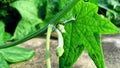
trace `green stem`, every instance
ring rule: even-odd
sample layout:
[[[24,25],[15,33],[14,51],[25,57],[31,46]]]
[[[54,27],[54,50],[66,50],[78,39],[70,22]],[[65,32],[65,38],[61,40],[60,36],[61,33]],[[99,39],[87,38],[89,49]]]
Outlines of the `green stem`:
[[[51,25],[48,25],[47,35],[46,40],[46,64],[47,68],[51,68],[50,57],[50,49],[49,51],[50,45],[50,36],[52,31],[53,25],[49,24]]]
[[[4,44],[0,45],[0,48],[5,48],[9,47],[14,46],[21,43],[26,41],[39,35],[41,35],[45,32],[46,32],[48,25],[48,24],[52,24],[55,25],[59,23],[58,21],[64,16],[68,13],[66,12],[68,12],[80,1],[82,0],[73,0],[72,2],[65,7],[65,9],[64,9],[60,12],[51,20],[49,22],[46,26],[45,24],[45,27],[42,28],[37,30],[37,31],[34,32],[26,36],[22,39],[16,41],[12,43],[6,44]]]

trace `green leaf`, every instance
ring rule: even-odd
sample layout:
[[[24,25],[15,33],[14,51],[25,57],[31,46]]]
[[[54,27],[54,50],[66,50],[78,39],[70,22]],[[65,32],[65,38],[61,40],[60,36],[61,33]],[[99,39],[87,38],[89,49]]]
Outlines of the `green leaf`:
[[[55,17],[57,13],[64,9],[64,7],[70,3],[71,2],[73,1],[71,0],[67,1],[69,0],[49,0],[47,1],[46,14],[45,21],[47,22],[51,19]],[[70,10],[67,14],[67,16],[62,17],[62,20],[61,18],[59,22],[65,22],[65,21],[70,19],[71,17],[72,19],[72,12]]]
[[[81,40],[78,35],[75,35],[78,33],[74,32],[73,31],[75,27],[72,27],[72,23],[70,23],[65,26],[66,33],[62,35],[65,35],[63,36],[64,40],[64,52],[62,56],[63,57],[60,57],[59,63],[59,67],[62,68],[71,68],[72,66],[75,62],[76,60],[77,62],[77,60],[81,54],[84,49],[83,43],[82,45],[81,43],[80,39]]]
[[[10,68],[8,64],[4,59],[2,55],[0,53],[0,68]]]
[[[117,2],[114,6],[114,8],[116,11],[120,11],[120,3]]]
[[[120,11],[120,5],[118,6],[116,6],[115,9],[116,11]]]
[[[0,44],[3,44],[12,37],[11,36],[9,33],[5,32],[5,26],[3,22],[1,20],[0,23]]]
[[[46,13],[45,20],[48,21],[54,17],[59,11],[59,5],[57,0],[47,0],[46,3]]]
[[[53,19],[50,17],[54,17],[59,11],[63,10],[65,6],[69,4],[69,3],[73,1],[71,0],[67,1],[69,0],[47,0],[47,9],[45,10],[47,10],[46,14],[46,18],[51,19]]]
[[[7,15],[7,11],[4,9],[0,7],[0,17],[3,17],[1,16],[5,17]]]
[[[59,10],[61,10],[67,5],[71,2],[73,1],[71,0],[67,1],[69,0],[58,0],[59,2]]]
[[[1,20],[0,22],[0,44],[4,44],[4,38],[3,40],[4,36],[4,31],[5,29],[4,28],[5,26],[3,22]]]
[[[109,3],[107,4],[114,5],[116,4],[118,0],[111,0],[107,1]]]
[[[76,62],[72,60],[75,58],[73,57],[77,57],[77,59],[83,50],[84,48],[84,46],[87,51],[89,55],[92,59],[96,65],[97,67],[98,68],[105,68],[104,59],[102,49],[100,43],[100,34],[107,34],[111,33],[112,34],[117,33],[119,32],[117,28],[117,27],[114,26],[110,21],[103,17],[97,14],[98,9],[97,6],[91,3],[87,2],[80,1],[73,10],[73,17],[74,15],[76,20],[71,23],[70,23],[65,26],[66,32],[64,35],[64,39],[65,43],[64,47],[65,51],[63,55],[60,59],[60,64],[61,62],[60,68],[71,68],[72,64]]]
[[[38,6],[41,1],[36,2],[38,1],[37,0],[33,1],[34,0],[27,1],[21,0],[17,0],[19,1],[16,1],[12,3],[11,2],[11,6],[16,8],[18,10],[22,17],[14,33],[14,35],[13,39],[17,39],[15,40],[23,38],[30,33],[34,32],[35,31],[39,28],[41,27],[39,26],[41,22],[42,23],[43,23],[42,18],[41,20],[38,16],[38,7],[40,6]]]
[[[65,9],[63,8],[71,2],[73,1],[71,0],[59,0],[59,10]],[[62,17],[60,20],[60,22],[67,22],[65,21],[69,20],[73,18],[72,11],[71,9],[66,15],[67,16]]]
[[[97,5],[98,5],[98,0],[89,0],[89,2],[93,3]]]
[[[34,51],[32,50],[27,49],[18,47],[10,47],[8,48],[0,49],[0,52],[3,56],[6,61],[12,63],[24,61],[26,61],[32,58],[34,54]]]
[[[12,35],[6,32],[4,32],[4,39],[3,37],[4,41],[10,40],[12,36],[10,36]]]

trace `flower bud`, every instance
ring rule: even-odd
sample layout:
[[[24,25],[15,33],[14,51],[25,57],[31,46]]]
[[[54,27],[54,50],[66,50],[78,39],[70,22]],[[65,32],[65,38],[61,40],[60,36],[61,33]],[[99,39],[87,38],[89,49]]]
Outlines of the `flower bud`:
[[[56,55],[59,57],[63,55],[64,51],[63,47],[59,46],[56,48]]]

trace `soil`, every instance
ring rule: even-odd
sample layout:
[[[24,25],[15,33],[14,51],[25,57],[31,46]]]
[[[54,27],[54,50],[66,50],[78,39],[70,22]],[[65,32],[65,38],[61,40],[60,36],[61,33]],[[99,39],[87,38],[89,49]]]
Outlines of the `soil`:
[[[10,68],[46,68],[45,61],[45,42],[46,42],[44,37],[36,37],[38,38],[34,38],[26,42],[19,45],[20,46],[25,48],[32,49],[37,53],[35,55],[31,60],[24,62],[22,62],[9,65],[12,67]],[[120,40],[120,34],[116,34],[118,35],[103,35],[102,38],[102,45],[104,53],[106,68],[120,68],[120,42],[119,44]],[[88,55],[86,51],[84,51],[78,60],[74,65],[72,68],[96,68],[96,67],[93,62]],[[57,43],[56,39],[52,39],[50,43],[51,44],[50,48],[51,47],[50,49],[51,53],[51,60],[52,68],[59,68],[58,65],[59,67],[59,62],[58,62],[59,60],[55,53],[55,50],[57,46]]]

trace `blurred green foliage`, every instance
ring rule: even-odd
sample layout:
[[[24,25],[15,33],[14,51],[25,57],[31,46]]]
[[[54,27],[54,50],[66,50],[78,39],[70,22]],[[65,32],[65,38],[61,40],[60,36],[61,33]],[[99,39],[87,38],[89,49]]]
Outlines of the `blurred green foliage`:
[[[102,14],[110,19],[115,25],[120,26],[120,0],[99,0],[99,7],[100,7],[99,11],[103,13]]]

